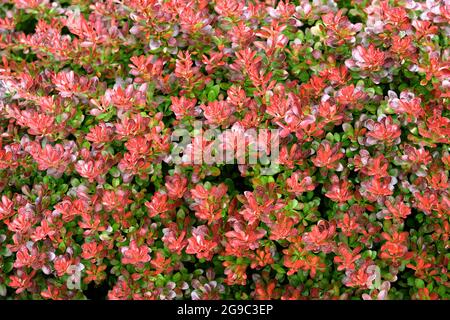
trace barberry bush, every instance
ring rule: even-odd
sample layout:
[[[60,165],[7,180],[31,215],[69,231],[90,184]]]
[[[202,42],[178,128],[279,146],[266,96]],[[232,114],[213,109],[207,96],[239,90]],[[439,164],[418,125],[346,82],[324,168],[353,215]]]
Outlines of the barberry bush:
[[[0,0],[0,299],[447,299],[449,295],[449,262],[450,72],[450,0],[315,0],[311,1],[239,0]],[[191,133],[214,129],[223,133],[217,138],[223,150],[234,149],[233,139],[250,130],[265,130],[270,141],[279,140],[274,169],[267,174],[262,163],[185,161],[186,156],[211,147],[215,140],[199,135],[185,147],[183,161],[176,161],[179,145],[171,138],[180,128]],[[269,149],[268,144],[249,138],[241,155],[245,158],[257,149]]]

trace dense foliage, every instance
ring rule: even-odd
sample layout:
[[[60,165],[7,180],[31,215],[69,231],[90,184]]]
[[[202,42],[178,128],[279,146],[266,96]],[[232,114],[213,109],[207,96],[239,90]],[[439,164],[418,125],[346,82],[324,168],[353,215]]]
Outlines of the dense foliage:
[[[0,299],[445,299],[449,297],[449,255],[450,79],[450,0],[343,0],[284,1],[202,0],[0,0]],[[272,129],[280,143],[277,172],[262,174],[263,164],[174,162],[172,133],[180,127],[192,132],[195,121],[202,121],[201,131],[211,128],[239,133],[249,129]],[[188,146],[186,153],[200,145],[207,148],[213,141],[201,135]],[[250,139],[245,152],[265,147]]]

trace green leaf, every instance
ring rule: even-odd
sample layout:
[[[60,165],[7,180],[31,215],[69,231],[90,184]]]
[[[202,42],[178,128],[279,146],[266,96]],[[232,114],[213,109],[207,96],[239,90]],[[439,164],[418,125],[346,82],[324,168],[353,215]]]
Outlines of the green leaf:
[[[220,85],[213,85],[208,92],[208,101],[210,101],[211,102],[216,100],[220,92]]]
[[[112,186],[115,188],[119,186],[121,182],[119,178],[113,178],[112,181]]]
[[[298,200],[294,199],[290,201],[290,208],[296,208],[299,203],[298,204]]]
[[[285,274],[286,272],[286,270],[279,265],[277,264],[273,264],[272,267],[278,274]]]
[[[64,252],[66,248],[66,246],[64,242],[61,242],[58,246],[58,248],[59,250]]]
[[[415,282],[415,287],[418,288],[424,288],[425,286],[424,281],[421,279],[415,279],[414,284]]]
[[[5,246],[1,247],[0,248],[0,256],[6,256],[11,255],[11,253],[7,247]]]
[[[181,272],[177,272],[173,277],[172,280],[176,283],[177,283],[181,280],[182,276],[180,273]]]
[[[8,273],[12,271],[11,270],[13,269],[13,262],[11,261],[7,261],[9,262],[4,263],[3,268],[4,273]]]
[[[6,296],[7,290],[6,285],[2,284],[0,284],[0,296]]]
[[[340,137],[339,133],[335,133],[334,136],[334,140],[338,142],[342,141],[341,140],[341,135]]]
[[[111,118],[112,115],[109,113],[101,113],[103,114],[99,114],[97,117],[98,120],[102,120],[107,121]]]
[[[300,81],[303,83],[309,82],[308,81],[310,76],[309,75],[307,72],[302,72],[302,74],[301,72],[299,76],[298,76]]]
[[[446,287],[445,287],[441,285],[441,287],[440,285],[437,291],[440,297],[445,298],[447,297],[447,291]]]

